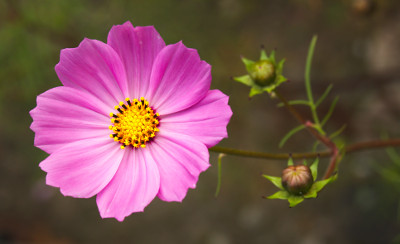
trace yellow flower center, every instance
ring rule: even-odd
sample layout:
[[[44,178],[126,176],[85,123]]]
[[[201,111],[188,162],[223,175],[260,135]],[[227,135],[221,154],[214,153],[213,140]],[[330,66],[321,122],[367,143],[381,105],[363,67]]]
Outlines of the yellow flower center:
[[[131,100],[128,98],[125,99],[126,103],[120,102],[115,108],[119,113],[110,113],[111,121],[112,125],[108,128],[114,132],[109,136],[122,144],[121,150],[130,145],[134,147],[134,148],[145,147],[147,142],[154,138],[159,129],[157,128],[159,124],[159,114],[154,112],[147,101],[142,96],[140,100],[136,99]]]

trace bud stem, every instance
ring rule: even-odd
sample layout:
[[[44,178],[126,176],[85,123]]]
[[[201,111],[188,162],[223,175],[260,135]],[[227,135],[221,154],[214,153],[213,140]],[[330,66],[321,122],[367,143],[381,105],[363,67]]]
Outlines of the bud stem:
[[[241,150],[216,146],[209,149],[210,151],[220,153],[224,153],[229,155],[233,155],[247,157],[269,159],[281,160],[285,160],[285,161],[291,157],[294,159],[301,159],[314,158],[319,156],[322,157],[332,157],[332,151],[328,150],[316,152],[294,153],[270,153],[253,151]],[[343,150],[346,154],[371,149],[375,149],[389,147],[400,147],[400,138],[393,138],[395,139],[381,140],[377,140],[367,141],[356,143],[346,146]]]
[[[303,124],[314,137],[321,142],[327,147],[330,149],[331,160],[326,173],[323,179],[329,178],[330,176],[333,172],[336,166],[336,163],[339,155],[339,151],[335,143],[333,143],[329,137],[325,136],[325,134],[322,130],[318,130],[316,129],[316,125],[309,121],[306,121],[297,111],[293,106],[289,104],[287,100],[281,95],[277,89],[275,91],[276,96],[284,105],[293,116],[302,124]]]

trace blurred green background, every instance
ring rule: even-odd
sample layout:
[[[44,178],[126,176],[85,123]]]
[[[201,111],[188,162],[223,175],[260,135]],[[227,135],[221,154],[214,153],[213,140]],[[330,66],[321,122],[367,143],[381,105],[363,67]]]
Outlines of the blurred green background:
[[[217,179],[216,154],[210,153],[213,166],[200,177],[197,189],[189,191],[183,203],[166,203],[155,199],[143,213],[133,214],[120,223],[113,219],[101,219],[94,199],[75,199],[62,196],[58,190],[45,185],[45,174],[37,165],[48,155],[33,147],[33,132],[28,128],[32,121],[28,113],[36,104],[36,95],[60,84],[54,70],[61,49],[77,46],[84,37],[105,41],[111,27],[129,20],[135,25],[154,25],[168,45],[181,40],[189,47],[198,49],[201,57],[213,66],[213,88],[219,89],[230,96],[230,104],[234,113],[228,128],[229,138],[222,141],[220,145],[244,149],[272,152],[300,152],[310,150],[313,142],[310,135],[303,131],[290,140],[283,149],[278,149],[278,142],[296,123],[285,110],[276,108],[276,102],[264,95],[248,99],[248,88],[232,81],[230,77],[244,74],[245,70],[239,55],[252,59],[258,59],[260,44],[268,50],[277,49],[277,59],[286,58],[284,75],[291,80],[281,88],[287,98],[304,98],[303,72],[308,45],[314,33],[319,36],[312,71],[313,91],[320,95],[328,84],[334,84],[333,92],[320,109],[321,115],[326,112],[335,94],[340,94],[339,103],[328,126],[328,131],[332,132],[347,123],[342,139],[350,143],[380,137],[383,131],[394,137],[400,137],[400,0],[267,0],[150,0],[146,1],[100,0],[83,1],[73,0],[0,0],[0,243],[200,243],[219,244],[242,243],[298,243],[302,244],[335,243],[400,243],[399,186],[378,173],[375,166],[393,167],[384,150],[348,154],[340,166],[339,179],[321,192],[318,199],[306,201],[293,209],[288,208],[287,202],[275,200],[264,200],[260,197],[275,192],[274,186],[261,177],[262,172],[278,176],[286,162],[243,158],[228,156],[223,159],[222,188],[219,198],[213,198]],[[327,162],[322,159],[321,171]]]

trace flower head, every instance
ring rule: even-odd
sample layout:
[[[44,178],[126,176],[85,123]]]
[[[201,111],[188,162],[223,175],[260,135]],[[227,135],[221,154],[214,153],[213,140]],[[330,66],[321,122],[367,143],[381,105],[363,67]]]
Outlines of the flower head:
[[[233,79],[250,87],[251,87],[249,97],[264,93],[265,92],[272,93],[279,85],[287,80],[282,74],[283,67],[284,63],[284,59],[277,63],[275,57],[275,51],[272,51],[269,56],[267,54],[263,48],[261,51],[259,60],[255,61],[250,60],[246,58],[242,57],[242,61],[244,64],[248,73],[249,74],[243,76],[235,77]]]
[[[296,195],[302,195],[307,192],[311,187],[313,183],[313,179],[312,174],[310,168],[306,165],[292,165],[284,169],[282,173],[282,186],[290,193]]]
[[[315,159],[311,166],[308,166],[305,160],[303,165],[294,165],[292,157],[288,159],[288,167],[282,171],[282,177],[278,177],[267,175],[262,176],[268,180],[281,190],[265,198],[270,199],[280,199],[289,201],[289,207],[294,207],[303,201],[308,198],[316,198],[318,192],[322,190],[328,183],[332,182],[337,179],[337,174],[335,174],[330,177],[329,178],[317,181],[318,171],[319,158]]]
[[[211,80],[210,65],[201,60],[196,50],[188,48],[181,43],[166,45],[153,26],[133,27],[129,21],[124,24],[114,26],[109,33],[107,43],[88,39],[84,39],[77,48],[65,49],[61,51],[60,60],[55,69],[59,78],[63,85],[49,90],[38,96],[37,105],[30,113],[33,119],[31,128],[35,133],[35,145],[50,154],[39,166],[47,173],[46,184],[60,188],[62,195],[83,198],[96,197],[100,215],[104,218],[113,217],[121,221],[131,213],[142,211],[156,196],[165,201],[181,201],[186,195],[188,188],[195,188],[200,173],[209,168],[209,154],[207,148],[215,145],[227,135],[226,127],[232,114],[228,101],[228,97],[218,90],[209,90]]]

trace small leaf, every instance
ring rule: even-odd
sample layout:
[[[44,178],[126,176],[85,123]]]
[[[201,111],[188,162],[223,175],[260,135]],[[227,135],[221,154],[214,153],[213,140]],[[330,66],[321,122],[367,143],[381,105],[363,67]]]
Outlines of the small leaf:
[[[317,149],[318,145],[320,145],[320,141],[315,141],[315,142],[312,148],[313,148],[312,150],[314,153]]]
[[[387,180],[391,181],[396,184],[399,184],[400,182],[400,174],[397,172],[391,169],[382,167],[377,165],[375,165],[375,167],[379,174],[381,174],[381,176]]]
[[[236,77],[232,78],[236,81],[240,82],[248,86],[252,86],[254,83],[250,76],[248,75],[244,75],[239,77]]]
[[[312,97],[311,83],[310,76],[312,60],[317,40],[317,36],[315,34],[312,39],[309,47],[307,56],[306,60],[305,73],[305,85],[306,89],[307,97],[310,102],[310,104],[314,104],[313,95]]]
[[[265,198],[272,199],[281,199],[285,200],[289,198],[290,196],[290,194],[286,191],[279,191],[275,193],[274,194],[267,197]]]
[[[282,139],[279,144],[279,148],[282,148],[283,146],[289,138],[298,132],[305,128],[306,128],[304,124],[300,125],[294,128],[287,133]]]
[[[329,119],[332,114],[337,102],[339,98],[339,96],[336,96],[331,105],[327,113],[321,123],[322,126],[325,125],[325,124]]]
[[[331,83],[326,89],[322,95],[318,100],[315,105],[315,107],[318,107],[323,101],[327,96],[333,87],[333,86]]]
[[[277,177],[266,175],[264,175],[262,176],[272,182],[275,186],[282,190],[284,190],[284,189],[281,182],[281,180],[282,182],[281,177]]]
[[[390,147],[386,148],[386,153],[387,153],[389,157],[396,166],[400,166],[400,157],[396,151],[393,147]],[[385,140],[389,139],[389,137],[385,131],[381,136],[382,139]]]
[[[290,205],[290,207],[294,207],[300,203],[304,200],[303,196],[290,195],[288,199],[288,201]]]
[[[390,158],[393,162],[394,163],[398,166],[400,166],[400,156],[399,156],[394,148],[391,147],[386,149],[386,152]]]
[[[314,161],[312,165],[311,164],[310,168],[313,178],[313,180],[316,181],[318,173],[318,169],[319,157],[317,157]]]
[[[218,157],[218,171],[217,186],[216,191],[214,196],[217,197],[218,197],[221,187],[221,178],[222,166],[221,161],[224,156],[226,155],[222,153],[220,153]]]
[[[291,105],[304,105],[309,106],[309,104],[310,106],[309,101],[303,100],[291,100],[293,101],[288,101],[288,104]],[[284,103],[280,103],[276,106],[281,107],[285,106],[284,105]]]
[[[346,128],[346,124],[345,124],[336,131],[332,133],[332,134],[328,137],[332,139],[336,137],[342,133],[345,129]]]

